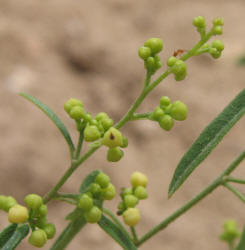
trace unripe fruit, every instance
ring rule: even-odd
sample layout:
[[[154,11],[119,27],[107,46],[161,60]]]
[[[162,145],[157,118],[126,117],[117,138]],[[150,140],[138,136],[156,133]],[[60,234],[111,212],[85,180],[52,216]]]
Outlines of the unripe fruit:
[[[222,240],[226,241],[228,242],[233,241],[238,237],[240,236],[240,232],[238,230],[236,221],[232,220],[227,220],[224,225],[224,233],[220,236]]]
[[[36,222],[36,226],[42,229],[47,223],[47,217],[46,216],[42,216],[38,218]]]
[[[162,96],[160,99],[160,107],[162,108],[163,106],[163,108],[167,107],[170,103],[171,101],[169,97],[167,96]]]
[[[123,136],[123,140],[122,143],[121,148],[126,148],[128,145],[128,139],[127,138]]]
[[[115,197],[116,193],[116,190],[114,185],[110,183],[107,188],[103,189],[102,191],[102,195],[105,200],[111,200]]]
[[[76,106],[78,106],[83,107],[83,103],[79,100],[74,98],[70,98],[64,105],[64,107],[65,111],[69,114],[71,109]]]
[[[167,115],[164,115],[164,116],[160,118],[159,123],[160,127],[167,131],[171,130],[172,126],[173,128],[174,122],[171,116]]]
[[[186,119],[187,117],[187,107],[183,102],[179,101],[175,101],[172,105],[170,112],[170,116],[171,115],[173,119],[180,121],[182,121]]]
[[[139,172],[135,172],[131,175],[130,179],[131,185],[134,187],[141,186],[146,187],[148,182],[148,179],[143,173]]]
[[[199,17],[195,17],[193,20],[193,25],[197,27],[198,28],[204,28],[206,25],[205,18],[202,16],[197,16]]]
[[[146,60],[150,55],[151,57],[151,49],[148,47],[143,46],[139,48],[138,53],[139,57],[144,60]]]
[[[17,202],[12,196],[7,196],[6,199],[5,203],[3,205],[3,210],[6,212],[8,212],[10,208],[11,208],[18,203]]]
[[[34,194],[30,194],[26,196],[24,200],[28,207],[29,208],[35,210],[39,209],[42,204],[43,204],[43,200],[42,197],[38,196],[40,195]]]
[[[99,121],[104,118],[109,118],[108,114],[104,112],[101,112],[99,113],[95,116],[95,118],[98,122]]]
[[[172,56],[168,58],[167,63],[168,66],[171,67],[175,64],[178,60],[176,57]]]
[[[214,35],[219,35],[223,34],[223,30],[222,26],[214,26],[212,30]]]
[[[154,120],[158,121],[164,114],[164,112],[160,107],[156,107],[153,112],[152,115],[153,120]]]
[[[146,61],[145,62],[145,66],[148,70],[152,71],[155,70],[155,62],[154,57],[148,57]]]
[[[28,220],[29,216],[29,213],[27,208],[23,206],[16,204],[18,205],[14,205],[11,209],[10,207],[8,214],[8,219],[10,223],[22,223]]]
[[[42,204],[39,209],[38,211],[41,217],[42,216],[46,216],[48,211],[47,205],[43,204]]]
[[[95,183],[99,184],[101,188],[107,188],[110,182],[110,177],[107,175],[103,173],[99,173],[96,177],[95,179]]]
[[[109,148],[107,152],[107,160],[110,162],[117,162],[122,158],[124,154],[122,150],[120,148],[116,147],[114,148]]]
[[[216,25],[220,26],[224,25],[224,19],[222,18],[215,18],[213,21],[213,25],[218,26]]]
[[[96,206],[92,207],[89,211],[84,213],[85,220],[90,223],[98,223],[96,222],[100,221],[102,214],[101,210]]]
[[[100,121],[101,124],[105,131],[106,131],[113,126],[114,122],[112,119],[108,118],[102,118]]]
[[[127,195],[129,195],[133,194],[133,189],[131,188],[123,188],[122,193],[123,197]]]
[[[75,106],[74,108],[73,106],[69,113],[70,117],[73,119],[78,120],[82,119],[85,113],[83,107],[79,106]]]
[[[52,239],[55,235],[56,231],[55,225],[51,223],[46,224],[43,228],[43,230],[44,230],[46,234],[48,239]]]
[[[93,199],[86,194],[83,194],[78,203],[78,207],[84,210],[85,211],[89,211],[93,206]]]
[[[102,190],[99,184],[95,183],[92,183],[91,185],[90,183],[89,190],[91,193],[93,197],[98,198],[101,196]]]
[[[90,113],[85,113],[82,118],[84,118],[82,119],[86,122],[90,122],[89,123],[92,121],[92,117]]]
[[[104,135],[102,142],[102,144],[108,146],[109,148],[113,148],[119,146],[121,146],[123,142],[123,138],[121,132],[117,129],[113,127],[111,127]]]
[[[93,125],[89,126],[86,126],[85,130],[84,131],[84,140],[88,142],[91,142],[96,140],[100,138],[101,136],[101,134],[97,126]]]
[[[214,40],[212,43],[212,47],[216,48],[218,51],[223,51],[224,49],[224,43],[222,41],[218,40]]]
[[[140,200],[146,199],[148,196],[146,189],[142,186],[137,186],[139,187],[136,187],[134,191],[134,195]]]
[[[172,70],[173,74],[178,75],[182,75],[180,74],[186,73],[187,67],[184,61],[180,60],[179,60],[172,66]]]
[[[187,73],[185,71],[184,73],[176,75],[175,76],[175,80],[177,81],[181,81],[185,79]]]
[[[40,248],[44,246],[47,241],[47,236],[44,230],[40,229],[33,231],[31,235],[28,240],[30,244],[36,247]]]
[[[136,206],[138,203],[138,198],[136,196],[129,194],[130,195],[125,195],[124,198],[124,203],[127,208],[131,207],[131,208]]]
[[[3,209],[4,210],[5,205],[7,201],[7,197],[3,195],[0,195],[0,209]]]
[[[134,226],[139,222],[140,218],[140,214],[138,209],[136,208],[128,208],[127,210],[123,212],[123,217],[124,223],[128,225],[129,226]]]
[[[154,54],[159,53],[163,48],[163,41],[159,38],[151,38],[147,40],[144,45],[145,46],[150,48],[153,55]]]
[[[215,48],[211,48],[210,47],[209,52],[214,59],[216,59],[220,57],[221,55],[221,51],[219,51]]]

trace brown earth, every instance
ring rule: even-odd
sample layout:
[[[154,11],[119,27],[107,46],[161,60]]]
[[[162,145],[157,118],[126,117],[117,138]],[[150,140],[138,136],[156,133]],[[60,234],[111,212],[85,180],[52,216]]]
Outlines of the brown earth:
[[[203,129],[244,86],[245,69],[236,65],[236,60],[244,51],[245,28],[244,15],[245,4],[243,0],[226,1],[222,0],[210,1],[163,1],[157,0],[125,1],[74,1],[57,0],[45,1],[21,0],[0,0],[0,116],[0,150],[1,168],[0,189],[2,194],[15,196],[21,204],[27,193],[37,193],[44,195],[61,176],[68,167],[69,159],[68,149],[55,126],[35,107],[16,94],[21,91],[34,95],[52,108],[60,117],[72,132],[75,141],[77,135],[73,124],[63,110],[63,104],[68,98],[73,97],[83,100],[86,109],[93,114],[102,111],[108,112],[116,121],[125,113],[140,91],[144,75],[142,62],[137,55],[137,49],[148,37],[160,37],[164,40],[165,48],[162,56],[163,62],[177,49],[190,49],[199,38],[191,23],[194,16],[201,15],[205,16],[209,25],[214,17],[221,16],[225,18],[224,34],[222,38],[226,46],[223,56],[218,60],[213,60],[208,54],[188,60],[188,78],[177,84],[171,76],[147,98],[139,110],[150,111],[158,104],[159,98],[163,95],[168,95],[174,100],[180,99],[189,106],[189,116],[186,122],[178,122],[172,131],[168,133],[161,130],[157,124],[149,121],[129,123],[122,131],[129,139],[129,146],[125,151],[125,156],[118,164],[110,164],[105,159],[106,150],[102,149],[94,155],[76,172],[62,189],[65,192],[76,192],[82,179],[93,169],[101,169],[110,175],[118,190],[122,186],[129,186],[129,175],[136,170],[146,173],[149,178],[149,199],[140,204],[142,220],[137,227],[140,236],[187,201],[208,184],[244,149],[244,118],[234,127],[206,161],[196,170],[172,199],[167,200],[167,189],[175,168],[180,158]],[[244,204],[223,188],[220,188],[145,244],[140,249],[192,250],[227,249],[224,243],[219,241],[218,236],[221,232],[223,223],[226,218],[233,218],[237,220],[241,229],[244,224]],[[121,249],[97,225],[88,225],[74,240],[67,249],[75,250],[80,249]],[[68,205],[52,201],[49,206],[49,219],[56,224],[58,234],[66,224],[64,217],[72,208]],[[0,212],[0,229],[8,224],[6,214]],[[245,176],[244,162],[234,174],[239,177]],[[17,249],[33,249],[26,243],[22,243]],[[118,199],[114,202],[107,203],[115,212]],[[49,249],[49,243],[42,249]],[[239,187],[242,192],[245,188]]]

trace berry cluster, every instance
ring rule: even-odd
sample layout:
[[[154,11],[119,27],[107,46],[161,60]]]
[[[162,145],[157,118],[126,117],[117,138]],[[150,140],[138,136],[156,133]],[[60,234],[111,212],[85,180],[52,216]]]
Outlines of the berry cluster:
[[[122,203],[121,201],[118,206],[118,210],[117,214],[123,216],[124,223],[130,226],[134,226],[135,225],[139,222],[140,218],[140,214],[139,209],[135,208],[139,201],[140,200],[146,199],[148,196],[146,189],[146,188],[148,181],[147,177],[143,174],[139,172],[135,172],[131,175],[130,180],[132,187],[130,188],[122,188],[122,191],[120,195],[122,199]]]
[[[37,247],[41,247],[45,245],[47,239],[51,239],[54,237],[56,230],[54,224],[48,223],[47,220],[47,206],[43,202],[42,198],[36,194],[30,194],[25,197],[24,201],[29,209],[29,211],[25,206],[19,205],[13,197],[9,196],[8,197],[1,195],[0,198],[0,209],[4,210],[4,211],[8,212],[8,219],[10,223],[17,223],[15,224],[23,223],[28,221],[32,229],[32,233],[29,239],[29,243]]]
[[[186,76],[187,72],[187,67],[185,62],[181,60],[176,58],[175,56],[171,56],[167,61],[167,65],[169,66],[171,71],[175,76],[175,80],[178,81],[184,80]]]
[[[102,212],[101,210],[98,206],[94,205],[99,203],[99,201],[107,200],[111,200],[115,197],[116,193],[115,187],[110,181],[110,180],[109,176],[101,172],[96,177],[93,183],[90,184],[87,191],[83,194],[81,196],[78,202],[78,208],[82,209],[84,213],[83,212],[85,220],[89,223],[97,223],[101,218]]]
[[[176,101],[172,103],[171,102],[170,98],[166,96],[162,96],[160,100],[160,105],[156,107],[152,113],[151,114],[149,118],[153,120],[158,121],[160,127],[167,131],[171,130],[174,124],[174,120],[181,121],[185,120],[187,117],[187,109],[186,105],[182,102],[180,101]]]
[[[163,49],[163,41],[159,38],[149,38],[144,44],[144,46],[140,47],[138,51],[138,54],[140,58],[144,60],[145,66],[146,69],[152,74],[153,74],[159,69],[162,67],[162,63],[160,58],[156,55]]]

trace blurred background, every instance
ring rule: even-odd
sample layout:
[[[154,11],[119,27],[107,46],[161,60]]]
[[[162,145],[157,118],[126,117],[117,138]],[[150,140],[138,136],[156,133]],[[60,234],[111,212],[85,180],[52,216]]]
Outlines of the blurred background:
[[[149,199],[140,203],[142,219],[137,228],[140,236],[190,199],[219,175],[244,148],[244,134],[245,122],[244,118],[233,128],[205,162],[193,173],[182,187],[169,201],[167,197],[167,189],[176,166],[184,153],[204,128],[244,86],[245,68],[237,65],[237,60],[245,51],[245,37],[244,20],[245,2],[241,0],[228,1],[222,0],[211,1],[189,0],[184,1],[152,0],[132,1],[128,0],[74,1],[56,0],[44,1],[22,0],[0,0],[0,157],[1,161],[0,194],[13,195],[22,205],[25,195],[32,193],[43,195],[57,182],[69,165],[69,153],[66,144],[56,128],[42,112],[22,98],[18,96],[18,92],[25,92],[36,97],[52,108],[70,129],[73,139],[77,140],[77,134],[73,123],[63,110],[64,102],[72,97],[80,99],[84,102],[85,109],[93,114],[105,110],[116,122],[123,115],[140,92],[145,73],[142,61],[138,58],[137,51],[149,37],[161,37],[166,47],[161,55],[163,62],[178,49],[189,49],[198,41],[199,36],[192,24],[193,16],[204,15],[207,20],[207,26],[211,28],[212,18],[222,16],[225,20],[224,33],[220,39],[224,41],[226,47],[221,58],[216,61],[207,54],[188,60],[188,77],[177,84],[171,75],[145,100],[139,111],[146,112],[157,106],[161,96],[168,95],[173,101],[180,100],[187,104],[189,111],[189,118],[184,122],[177,122],[171,132],[162,131],[156,122],[142,121],[127,124],[122,130],[129,139],[129,146],[125,151],[125,157],[118,163],[114,164],[106,162],[106,149],[102,148],[79,168],[62,189],[65,192],[76,192],[83,178],[94,169],[101,169],[110,176],[118,191],[123,186],[129,186],[129,176],[134,171],[141,171],[149,176]],[[218,239],[224,220],[230,218],[237,220],[241,230],[245,220],[245,208],[241,201],[223,188],[217,190],[145,244],[139,249],[193,250],[226,249],[226,245]],[[121,249],[97,225],[87,225],[67,249],[100,250],[110,249],[115,250]],[[52,201],[49,205],[49,220],[57,225],[57,236],[67,224],[63,217],[74,208],[69,205]],[[8,224],[6,213],[0,212],[0,229]],[[245,163],[233,175],[245,178]],[[107,202],[106,205],[116,212],[118,198],[113,202]],[[19,249],[34,249],[25,242],[20,245]],[[245,187],[240,186],[240,191],[245,192]],[[49,243],[42,249],[49,249]]]

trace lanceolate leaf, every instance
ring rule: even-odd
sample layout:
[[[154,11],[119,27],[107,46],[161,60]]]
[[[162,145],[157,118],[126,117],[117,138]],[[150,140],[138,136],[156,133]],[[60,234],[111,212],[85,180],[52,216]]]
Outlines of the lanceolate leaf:
[[[245,227],[244,227],[240,240],[238,245],[236,249],[237,250],[244,250],[245,248]]]
[[[211,152],[234,125],[245,113],[245,89],[243,89],[221,113],[208,125],[182,158],[177,167],[169,187],[169,191],[168,192],[170,198],[175,191],[179,188],[188,177],[195,169]]]
[[[24,93],[20,93],[21,96],[30,101],[34,104],[40,109],[53,121],[64,137],[65,139],[68,144],[71,154],[74,150],[74,145],[71,138],[69,133],[67,129],[60,119],[57,116],[48,106],[44,104],[39,100],[32,96]]]
[[[15,231],[17,227],[17,224],[10,224],[10,225],[4,228],[0,233],[0,250],[4,245],[7,241],[8,241]]]
[[[138,250],[129,238],[123,231],[119,229],[117,225],[113,223],[113,222],[103,215],[100,221],[98,222],[99,226],[115,240],[119,244],[126,250]]]

